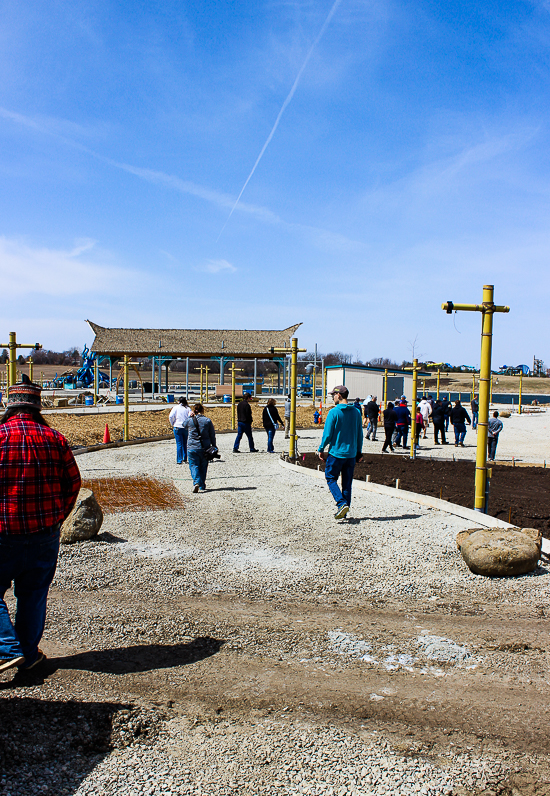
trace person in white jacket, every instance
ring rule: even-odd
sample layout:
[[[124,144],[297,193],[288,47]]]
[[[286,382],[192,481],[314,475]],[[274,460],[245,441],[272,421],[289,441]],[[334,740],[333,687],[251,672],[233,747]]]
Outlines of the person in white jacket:
[[[424,431],[423,438],[426,439],[426,432],[429,426],[429,419],[432,413],[432,408],[430,403],[428,400],[426,395],[423,395],[419,405],[419,409],[422,415],[424,423]]]
[[[179,402],[171,411],[169,417],[169,421],[173,429],[176,442],[176,456],[177,464],[187,463],[187,447],[188,429],[184,426],[190,415],[190,410],[186,398],[182,396],[179,398]]]

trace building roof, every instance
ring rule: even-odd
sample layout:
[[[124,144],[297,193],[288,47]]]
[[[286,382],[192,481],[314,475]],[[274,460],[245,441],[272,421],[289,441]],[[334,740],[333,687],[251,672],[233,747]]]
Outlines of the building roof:
[[[147,357],[151,356],[207,358],[214,356],[234,357],[239,359],[256,358],[269,359],[280,356],[280,353],[272,354],[270,348],[286,348],[290,351],[290,341],[301,323],[282,330],[237,330],[106,328],[87,320],[96,336],[91,350],[100,355],[115,357],[121,357],[126,354],[137,357]]]

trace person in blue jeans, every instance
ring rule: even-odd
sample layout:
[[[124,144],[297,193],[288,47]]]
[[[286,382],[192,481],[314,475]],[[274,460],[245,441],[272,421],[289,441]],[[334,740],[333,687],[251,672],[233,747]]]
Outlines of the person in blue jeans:
[[[330,491],[337,505],[335,519],[343,519],[350,510],[353,475],[356,462],[362,461],[362,451],[363,439],[361,414],[356,411],[353,404],[348,404],[348,390],[343,384],[333,389],[331,394],[335,404],[334,408],[328,413],[321,442],[318,451],[319,458],[325,462],[325,477]],[[340,475],[342,486],[341,491],[337,483]],[[328,453],[323,452],[328,445]]]
[[[243,434],[246,435],[249,443],[250,452],[259,452],[255,447],[252,432],[252,411],[250,406],[251,394],[247,392],[243,394],[243,399],[237,406],[237,419],[238,423],[237,428],[238,433],[233,446],[233,453],[240,453],[239,447]]]
[[[465,447],[464,442],[466,431],[466,422],[471,425],[471,419],[466,409],[461,405],[460,401],[456,401],[454,406],[451,411],[450,416],[451,423],[454,427],[455,441],[455,446]]]
[[[283,426],[283,422],[277,410],[275,398],[269,398],[266,406],[263,410],[262,419],[263,425],[267,433],[267,453],[274,453],[274,438],[276,430],[279,426]]]
[[[187,450],[189,466],[193,482],[193,493],[206,492],[206,479],[208,467],[208,459],[205,452],[210,446],[216,446],[215,430],[212,421],[204,416],[204,408],[202,404],[198,403],[193,406],[192,412],[186,423],[186,428],[188,432]],[[195,422],[198,426],[198,432]]]
[[[472,429],[475,430],[478,424],[479,410],[478,396],[475,394],[471,402],[472,424]]]
[[[169,421],[173,429],[176,442],[176,451],[177,465],[187,463],[187,445],[188,431],[186,427],[186,422],[190,415],[190,411],[186,398],[181,396],[178,403],[171,411],[169,415]]]

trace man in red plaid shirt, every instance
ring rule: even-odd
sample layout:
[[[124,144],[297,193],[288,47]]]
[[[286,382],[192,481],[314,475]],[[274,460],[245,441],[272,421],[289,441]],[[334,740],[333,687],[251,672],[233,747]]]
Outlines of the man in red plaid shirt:
[[[16,666],[23,670],[31,669],[46,659],[38,645],[44,631],[48,590],[55,573],[59,549],[60,527],[73,508],[81,485],[80,473],[66,439],[58,432],[50,428],[41,414],[40,388],[23,375],[23,381],[9,388],[7,409],[0,421],[0,671]],[[15,622],[11,620],[3,597],[12,584],[17,602]]]

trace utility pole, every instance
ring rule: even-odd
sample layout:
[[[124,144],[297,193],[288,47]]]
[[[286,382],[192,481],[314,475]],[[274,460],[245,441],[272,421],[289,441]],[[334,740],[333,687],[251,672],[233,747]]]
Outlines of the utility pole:
[[[9,352],[8,377],[8,382],[7,387],[14,385],[17,381],[17,369],[16,365],[18,349],[29,349],[38,350],[42,349],[42,345],[38,343],[25,345],[16,342],[16,332],[9,332],[9,344],[0,344],[0,348],[7,348]]]
[[[297,382],[297,356],[299,352],[306,352],[307,349],[298,349],[298,340],[295,336],[291,342],[291,364],[290,387],[291,404],[290,417],[290,429],[289,452],[289,459],[296,459],[296,404]],[[288,351],[286,349],[280,349],[271,347],[271,353]]]
[[[479,414],[476,456],[475,491],[475,498],[474,507],[476,511],[487,513],[487,447],[490,392],[492,392],[492,383],[491,364],[493,316],[495,312],[508,313],[511,309],[507,306],[498,306],[493,303],[494,291],[494,285],[484,285],[483,290],[483,300],[481,304],[455,304],[449,301],[441,305],[443,310],[450,314],[454,311],[476,311],[482,313],[481,354],[479,385]]]
[[[417,396],[417,373],[422,369],[418,367],[418,359],[414,358],[412,367],[405,368],[405,370],[412,370],[413,377],[412,390],[411,417],[411,428],[410,451],[410,458],[414,460],[416,457],[416,418]]]

